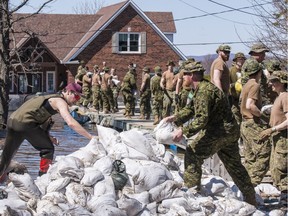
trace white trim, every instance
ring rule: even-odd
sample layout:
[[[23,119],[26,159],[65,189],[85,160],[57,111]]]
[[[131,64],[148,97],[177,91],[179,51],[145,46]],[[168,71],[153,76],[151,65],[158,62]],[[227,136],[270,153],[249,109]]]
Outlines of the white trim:
[[[55,78],[56,72],[54,71],[46,71],[46,92],[51,93],[57,92],[56,91],[56,76]],[[49,90],[48,85],[49,87],[48,82],[48,75],[51,74],[53,75],[53,90]]]
[[[118,50],[117,48],[118,52],[116,53],[125,54],[141,54],[141,45],[142,47],[141,40],[141,32],[117,32],[118,36],[117,44]],[[129,49],[129,50],[125,51],[120,51],[119,40],[119,36],[120,34],[127,35],[132,35],[130,34],[138,35],[138,51],[130,51],[130,47],[129,44],[130,46],[130,36],[128,36],[127,45],[127,49]]]

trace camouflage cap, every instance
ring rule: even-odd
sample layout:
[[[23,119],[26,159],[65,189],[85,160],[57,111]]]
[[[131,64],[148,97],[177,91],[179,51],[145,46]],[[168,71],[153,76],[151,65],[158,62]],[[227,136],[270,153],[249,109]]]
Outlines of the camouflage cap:
[[[249,53],[251,55],[254,51],[254,53],[269,52],[270,50],[262,43],[255,43],[257,44],[253,44]]]
[[[258,62],[258,61],[253,58],[250,58],[246,60],[242,67],[242,71],[249,76],[250,75],[257,73],[258,71],[263,69],[262,66],[262,64]]]
[[[99,66],[98,65],[94,65],[93,68],[93,69],[97,70],[95,69],[99,69]]]
[[[265,69],[266,69],[270,72],[276,71],[280,71],[281,69],[281,65],[280,61],[279,61],[275,59],[271,59],[273,60],[268,60],[264,62]]]
[[[193,63],[189,63],[185,65],[183,69],[188,72],[192,72],[190,73],[197,72],[205,72],[205,69],[201,63],[202,62],[191,62]]]
[[[86,63],[83,59],[82,61],[81,59],[80,64],[86,64]]]
[[[142,72],[150,72],[150,68],[146,67],[145,66],[142,70],[144,71]]]
[[[167,66],[172,65],[170,66],[175,66],[175,63],[173,61],[169,60],[166,65]]]
[[[103,67],[103,71],[107,72],[108,71],[111,69],[108,67]]]
[[[221,45],[217,48],[216,53],[218,53],[220,51],[230,52],[231,51],[231,47],[228,45],[223,44]]]
[[[239,52],[237,53],[236,53],[233,59],[234,63],[237,59],[238,58],[244,58],[245,61],[246,59],[246,58],[244,54],[245,53]]]
[[[288,83],[288,73],[287,71],[283,71],[279,70],[280,71],[274,71],[270,77],[269,76],[269,80],[274,80],[276,79],[280,81],[281,83],[286,84]]]
[[[157,73],[161,73],[162,71],[161,67],[160,66],[156,66],[154,69],[155,72]]]

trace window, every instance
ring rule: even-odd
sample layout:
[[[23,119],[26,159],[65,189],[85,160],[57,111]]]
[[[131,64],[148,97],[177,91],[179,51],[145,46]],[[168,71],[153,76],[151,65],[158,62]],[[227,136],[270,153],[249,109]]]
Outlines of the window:
[[[46,79],[46,91],[50,93],[55,92],[55,72],[51,71],[48,72],[47,70]]]
[[[113,35],[112,42],[112,52],[115,53],[119,53],[123,54],[128,53],[146,53],[146,34],[145,32],[137,33],[130,33],[118,32]]]
[[[9,72],[10,86],[10,90],[9,90],[11,93],[14,92],[15,80],[15,76],[13,71]]]

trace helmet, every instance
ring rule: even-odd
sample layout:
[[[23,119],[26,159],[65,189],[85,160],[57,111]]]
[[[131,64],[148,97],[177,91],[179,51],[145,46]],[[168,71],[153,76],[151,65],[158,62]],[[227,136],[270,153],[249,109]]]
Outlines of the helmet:
[[[142,70],[144,71],[142,72],[150,72],[150,68],[146,67],[145,66]]]
[[[266,69],[270,72],[276,71],[280,71],[281,69],[281,65],[280,61],[273,59],[271,60],[269,60],[265,61],[264,66],[265,64],[265,69]]]
[[[257,44],[253,44],[249,53],[251,55],[253,52],[258,53],[265,52],[269,52],[270,50],[262,43],[255,43]]]
[[[154,69],[155,73],[161,73],[162,71],[161,67],[160,66],[156,66]]]
[[[93,68],[94,69],[96,70],[100,68],[99,67],[98,65],[94,65]]]
[[[263,69],[262,66],[262,64],[258,62],[258,61],[253,58],[250,58],[246,60],[242,67],[242,71],[249,76],[250,75],[257,73],[258,71]]]
[[[236,53],[233,59],[234,63],[237,59],[238,58],[244,58],[245,61],[246,59],[246,58],[244,54],[245,53],[239,52],[237,53]]]
[[[274,71],[270,77],[269,76],[269,80],[274,80],[276,79],[280,81],[281,83],[286,84],[288,83],[288,71]]]
[[[191,62],[193,63],[189,63],[185,65],[183,69],[186,71],[193,72],[191,73],[196,72],[205,72],[205,69],[201,63],[202,62]]]
[[[223,51],[230,52],[231,51],[231,47],[228,45],[223,44],[221,45],[217,48],[216,53],[220,52],[218,51]]]

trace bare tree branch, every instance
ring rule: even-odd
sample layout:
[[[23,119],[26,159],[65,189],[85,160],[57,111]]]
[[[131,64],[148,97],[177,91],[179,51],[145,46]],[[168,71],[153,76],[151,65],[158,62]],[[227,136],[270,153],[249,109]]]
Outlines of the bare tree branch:
[[[105,0],[99,1],[101,0],[94,0],[92,1],[87,1],[79,3],[80,4],[75,7],[73,7],[73,10],[75,14],[94,14],[103,7]]]

